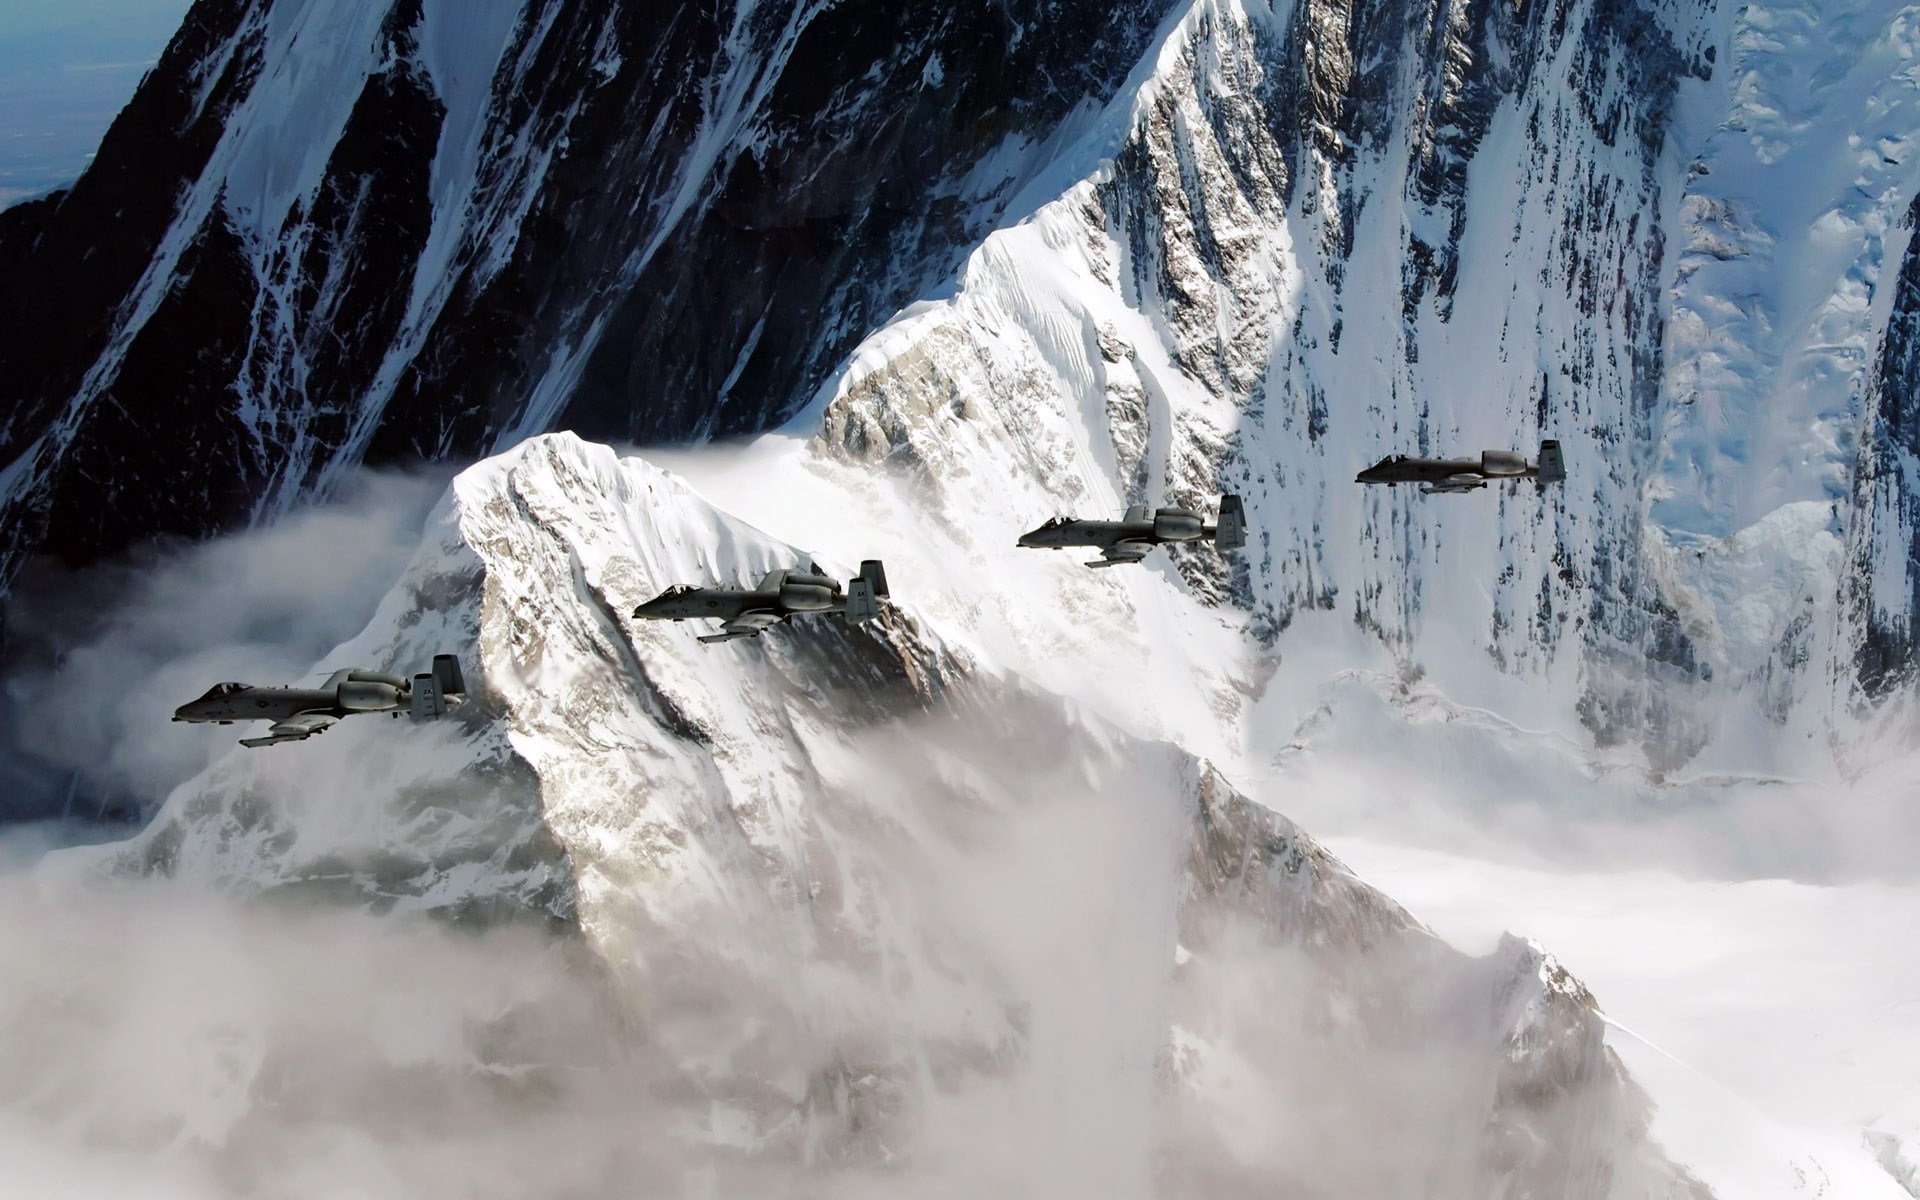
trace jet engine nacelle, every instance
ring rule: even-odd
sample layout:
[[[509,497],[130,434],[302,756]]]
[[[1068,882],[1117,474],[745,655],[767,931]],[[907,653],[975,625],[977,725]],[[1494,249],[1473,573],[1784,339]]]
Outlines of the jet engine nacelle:
[[[389,683],[350,679],[338,685],[336,699],[341,708],[353,712],[384,711],[398,707],[401,702],[400,689]]]
[[[789,611],[802,612],[826,611],[834,607],[836,598],[835,589],[830,583],[798,582],[790,575],[781,587],[779,595],[781,606]]]
[[[1154,536],[1161,541],[1179,541],[1196,539],[1203,535],[1204,522],[1201,516],[1193,512],[1177,508],[1161,508],[1154,515]]]
[[[402,690],[409,685],[405,677],[395,674],[356,668],[346,677],[352,682],[385,684]]]
[[[1509,451],[1487,450],[1481,456],[1481,474],[1490,477],[1516,477],[1525,475],[1529,468],[1524,455]]]

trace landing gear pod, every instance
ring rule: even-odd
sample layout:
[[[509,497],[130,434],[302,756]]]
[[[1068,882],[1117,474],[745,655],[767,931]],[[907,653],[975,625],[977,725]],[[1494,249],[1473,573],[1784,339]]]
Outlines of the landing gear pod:
[[[1552,483],[1563,482],[1566,478],[1565,464],[1560,444],[1557,440],[1543,440],[1541,444],[1538,467],[1538,478],[1541,483]]]
[[[1224,495],[1221,500],[1215,538],[1217,547],[1223,551],[1238,549],[1246,545],[1247,535],[1245,516],[1241,498],[1236,495]]]

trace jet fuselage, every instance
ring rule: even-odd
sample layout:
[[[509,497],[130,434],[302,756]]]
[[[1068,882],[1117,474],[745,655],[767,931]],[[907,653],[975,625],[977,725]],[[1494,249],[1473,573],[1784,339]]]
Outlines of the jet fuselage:
[[[319,712],[338,717],[348,715],[349,711],[338,705],[337,689],[262,687],[241,684],[220,684],[200,698],[178,707],[172,719],[177,722],[200,723],[230,723],[241,720],[278,720],[302,714]]]
[[[686,585],[670,588],[632,610],[635,619],[666,620],[712,619],[722,622],[722,632],[700,637],[700,642],[711,643],[755,636],[797,614],[836,613],[855,625],[872,619],[879,614],[879,602],[889,596],[884,571],[878,560],[867,560],[844,590],[837,581],[812,571],[785,569],[769,572],[755,588],[698,587]]]
[[[1389,456],[1356,474],[1356,483],[1367,484],[1419,483],[1426,494],[1466,492],[1481,489],[1492,483],[1532,479],[1544,484],[1564,482],[1566,475],[1564,457],[1558,440],[1542,440],[1538,462],[1529,462],[1523,453],[1507,450],[1486,450],[1476,459],[1421,458],[1402,455]]]
[[[1481,474],[1482,465],[1480,459],[1426,459],[1395,456],[1359,472],[1355,481],[1367,484],[1386,484],[1406,482],[1438,483],[1458,476],[1476,476],[1490,478]]]
[[[347,716],[369,713],[410,714],[416,722],[441,716],[465,699],[465,683],[456,656],[436,655],[431,670],[411,678],[357,667],[335,671],[321,687],[264,687],[235,682],[218,683],[204,695],[175,709],[174,722],[230,724],[239,721],[271,721],[267,736],[242,740],[241,745],[254,747],[309,738]]]
[[[783,614],[807,612],[831,612],[844,604],[844,596],[837,582],[822,576],[788,572],[778,585],[751,589],[683,587],[671,589],[637,607],[633,615],[642,619],[682,620],[704,618],[728,620],[750,611],[775,611]]]
[[[1156,545],[1212,540],[1223,551],[1238,549],[1245,544],[1245,511],[1237,496],[1223,496],[1218,524],[1209,524],[1200,513],[1174,506],[1150,510],[1143,506],[1132,506],[1119,521],[1058,517],[1018,537],[1019,547],[1050,549],[1081,546],[1100,548],[1103,559],[1085,564],[1091,567],[1105,567],[1140,561]]]

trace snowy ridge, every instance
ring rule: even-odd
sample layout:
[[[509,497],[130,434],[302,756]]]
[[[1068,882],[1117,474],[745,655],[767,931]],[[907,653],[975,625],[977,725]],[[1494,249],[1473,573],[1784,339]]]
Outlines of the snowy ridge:
[[[766,427],[783,418],[857,338],[940,277],[994,219],[1058,133],[1107,97],[1158,27],[1169,0],[1149,0],[1027,26],[999,9],[965,13],[732,3],[694,13],[640,3],[202,0],[75,188],[7,211],[0,233],[9,286],[0,295],[9,420],[0,430],[0,502],[13,517],[0,557],[0,581],[45,540],[71,557],[93,557],[168,530],[193,536],[276,516],[304,497],[327,494],[363,461],[475,458],[565,421],[611,438],[685,441]],[[157,493],[143,522],[98,499],[103,481],[85,477],[96,449],[117,462],[116,491]],[[194,478],[178,464],[187,457],[220,464],[223,483]],[[30,293],[24,281],[65,271],[69,285]],[[734,282],[722,292],[708,286],[716,266]],[[937,62],[967,63],[948,80]]]
[[[1077,1179],[1126,1195],[1284,1177],[1306,1186],[1388,1188],[1439,1178],[1439,1195],[1482,1196],[1495,1180],[1562,1179],[1576,1196],[1693,1194],[1642,1135],[1641,1101],[1604,1052],[1593,1002],[1533,949],[1474,961],[1449,949],[1280,816],[1234,792],[1217,771],[1172,746],[1147,743],[966,653],[967,629],[949,639],[904,595],[875,628],[795,623],[746,646],[701,647],[686,628],[626,620],[630,604],[689,576],[734,579],[801,555],[719,511],[668,472],[564,436],[536,439],[463,475],[432,521],[421,553],[370,627],[330,659],[402,656],[468,630],[477,644],[475,711],[457,729],[353,720],[282,755],[237,750],[176,793],[149,833],[128,848],[50,859],[49,880],[82,863],[184,874],[247,894],[316,888],[490,923],[531,914],[579,924],[663,1061],[657,1083],[717,1099],[662,1133],[731,1181],[797,1162],[823,1181],[856,1181],[882,1161],[956,1190],[989,1185],[1035,1196]],[[1350,1117],[1389,1097],[1408,1121],[1435,1129],[1383,1157]],[[1580,1137],[1561,1136],[1566,1104],[1583,1114]],[[482,809],[467,806],[480,779],[495,783]],[[1100,1105],[1055,1108],[1060,1089]],[[379,829],[384,852],[345,836]]]
[[[1905,245],[1898,214],[1919,184],[1895,134],[1915,90],[1900,58],[1905,18],[1872,10],[1781,42],[1757,29],[1810,25],[1756,9],[1726,20],[1654,6],[1672,41],[1624,38],[1598,7],[1551,24],[1447,25],[1432,75],[1407,65],[1348,129],[1315,114],[1352,83],[1340,57],[1300,57],[1301,20],[1335,20],[1319,8],[1200,3],[1069,161],[1092,166],[1057,199],[988,239],[960,272],[953,297],[917,306],[867,341],[819,401],[826,438],[860,459],[924,469],[947,507],[1012,509],[1008,522],[1063,509],[1246,495],[1257,545],[1242,579],[1184,560],[1183,580],[1201,596],[1251,608],[1260,638],[1282,654],[1328,638],[1328,619],[1288,637],[1300,618],[1336,614],[1466,703],[1509,711],[1546,704],[1563,729],[1644,746],[1655,765],[1743,758],[1791,773],[1857,766],[1886,723],[1859,720],[1868,702],[1897,693],[1913,579],[1906,474],[1884,450],[1855,461],[1860,438],[1903,438],[1905,415],[1875,416],[1908,379],[1900,341],[1871,369],[1900,309],[1880,264]],[[1468,452],[1548,437],[1571,446],[1573,477],[1560,488],[1515,487],[1459,501],[1355,488],[1350,473],[1388,451]],[[1414,28],[1385,23],[1340,34],[1353,53],[1411,65],[1426,51]],[[1821,83],[1807,113],[1783,119],[1755,81],[1807,72]],[[1741,295],[1781,296],[1765,337],[1742,335]],[[1791,462],[1758,464],[1730,430],[1752,432]],[[1859,103],[1872,127],[1850,139],[1824,131]],[[1716,52],[1735,67],[1714,84],[1676,79],[1704,75]],[[1736,111],[1711,133],[1695,127],[1720,102]],[[1800,160],[1828,145],[1843,148],[1817,169]],[[1787,194],[1767,183],[1786,173],[1809,183]],[[1842,588],[1843,560],[1872,585]],[[1686,236],[1668,265],[1666,228]]]
[[[986,353],[1010,417],[1070,413],[1070,441],[1031,449],[1055,504],[1245,492],[1261,544],[1245,580],[1187,565],[1187,584],[1254,611],[1259,638],[1284,651],[1303,615],[1336,615],[1473,705],[1536,704],[1665,765],[1769,743],[1725,699],[1844,759],[1877,734],[1871,711],[1903,693],[1920,589],[1898,398],[1910,391],[1895,287],[1914,192],[1912,21],[1890,0],[1817,13],[1805,4],[1344,5],[1327,0],[1143,0],[1092,16],[1064,7],[1047,19],[737,3],[682,23],[639,5],[494,4],[473,21],[438,2],[233,1],[202,4],[146,97],[183,145],[177,202],[121,288],[80,308],[115,315],[64,359],[22,337],[24,403],[5,430],[0,500],[17,517],[2,576],[44,535],[83,554],[149,535],[127,511],[179,533],[272,516],[367,460],[481,454],[562,422],[601,437],[674,441],[769,428],[812,394],[815,409],[787,427],[813,433],[825,408],[887,391],[888,365],[916,357],[959,379]],[[1558,435],[1575,468],[1566,485],[1440,501],[1354,490],[1351,471],[1389,451],[1532,447]],[[52,270],[72,220],[117,204],[105,175],[14,221]],[[127,438],[149,386],[198,396],[172,444]],[[159,488],[159,507],[102,503],[83,462],[118,454],[130,489]],[[220,482],[179,478],[183,461],[219,461]]]
[[[1480,38],[1517,38],[1537,56],[1524,93],[1485,95],[1448,154],[1480,153],[1421,202],[1417,163],[1438,153],[1418,90],[1371,118],[1363,152],[1310,138],[1276,141],[1274,112],[1313,112],[1315,68],[1297,96],[1299,22],[1257,6],[1198,4],[1188,38],[1164,51],[1153,88],[1115,102],[1136,120],[1106,166],[1023,224],[995,233],[967,263],[955,299],[915,311],[857,355],[825,412],[826,436],[873,462],[924,457],[938,479],[957,430],[944,416],[924,432],[880,410],[931,390],[994,398],[955,413],[1004,427],[1017,446],[967,458],[1023,462],[1019,473],[1065,508],[1167,499],[1197,504],[1225,489],[1245,495],[1257,543],[1244,580],[1184,570],[1203,594],[1248,605],[1269,640],[1307,613],[1337,613],[1480,704],[1551,691],[1570,724],[1578,716],[1607,736],[1688,737],[1651,717],[1666,701],[1643,686],[1645,643],[1691,672],[1683,637],[1658,633],[1666,620],[1641,553],[1639,476],[1599,430],[1621,429],[1623,451],[1645,430],[1657,364],[1657,263],[1644,241],[1659,224],[1658,112],[1625,108],[1630,81],[1665,64],[1617,45],[1598,16],[1565,23],[1556,42],[1532,30],[1480,30]],[[1388,451],[1506,444],[1580,430],[1587,466],[1559,492],[1524,488],[1460,504],[1358,491],[1350,473]],[[1459,211],[1458,263],[1440,263],[1421,211]],[[1576,245],[1559,237],[1599,188],[1607,205],[1590,217],[1599,234]],[[1603,142],[1580,131],[1599,120],[1642,122],[1641,136]],[[1594,70],[1608,90],[1597,98],[1543,82],[1542,73],[1582,79]],[[1630,283],[1618,296],[1594,289],[1599,270]],[[1443,616],[1427,621],[1422,596],[1447,595]],[[1007,494],[998,486],[959,505],[971,511]],[[1389,56],[1419,58],[1412,29]],[[1559,135],[1543,142],[1528,131],[1550,122]],[[901,365],[891,376],[874,361],[890,355]],[[1407,204],[1368,201],[1393,189]],[[1339,62],[1317,66],[1338,84]]]

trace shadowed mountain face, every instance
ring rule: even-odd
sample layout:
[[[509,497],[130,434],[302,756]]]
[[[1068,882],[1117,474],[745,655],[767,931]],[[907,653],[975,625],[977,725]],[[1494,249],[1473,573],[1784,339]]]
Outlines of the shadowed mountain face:
[[[6,516],[0,579],[37,547],[83,561],[161,532],[193,536],[277,510],[358,463],[476,455],[527,432],[564,424],[607,438],[676,443],[764,429],[790,414],[856,340],[945,274],[998,217],[1043,140],[1074,112],[1106,101],[1140,60],[1170,0],[1094,6],[1045,0],[990,6],[719,5],[419,0],[201,0],[74,188],[0,213],[0,505]]]

